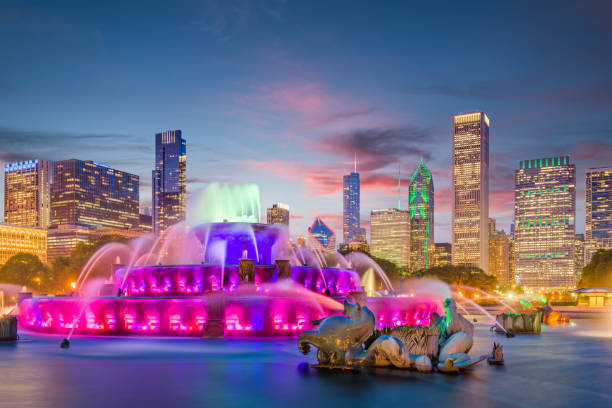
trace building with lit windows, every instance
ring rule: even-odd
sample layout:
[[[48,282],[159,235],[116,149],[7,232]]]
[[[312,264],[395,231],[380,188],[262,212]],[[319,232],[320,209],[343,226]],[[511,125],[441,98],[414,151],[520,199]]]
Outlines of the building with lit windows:
[[[48,230],[48,260],[50,262],[59,257],[68,257],[78,244],[88,242],[99,237],[99,235],[96,229],[85,226],[62,224]]]
[[[335,251],[336,242],[335,237],[335,233],[320,217],[316,217],[316,218],[311,226],[308,230],[309,234],[309,241],[311,249],[333,252]],[[299,238],[298,241],[299,244]]]
[[[4,164],[4,222],[11,225],[48,228],[50,220],[50,176],[49,161],[40,159],[31,160]]]
[[[434,250],[432,263],[434,267],[438,267],[451,264],[452,260],[452,245],[449,243],[436,243]]]
[[[357,242],[361,241],[360,216],[360,184],[359,173],[356,172],[356,165],[355,167],[355,171],[347,175],[343,175],[343,243],[348,244],[351,242]]]
[[[155,134],[155,168],[152,173],[153,230],[156,234],[160,234],[171,226],[185,220],[186,214],[186,140],[182,138],[182,130],[174,130]]]
[[[586,170],[586,186],[585,215],[585,244],[584,265],[589,263],[594,253],[601,249],[612,249],[612,167],[605,168],[592,168]]]
[[[139,176],[114,169],[108,166],[90,161],[71,159],[55,162],[53,166],[53,183],[51,189],[51,226],[57,226],[63,224],[87,226],[94,228],[115,228],[126,229],[139,228]]]
[[[58,257],[68,257],[79,243],[87,243],[106,235],[111,235],[131,239],[142,236],[148,233],[140,228],[133,229],[109,228],[97,228],[79,225],[62,224],[48,229],[47,248],[47,253],[48,261],[51,262]]]
[[[274,203],[271,208],[267,208],[267,223],[270,224],[283,225],[289,228],[290,214],[290,209],[289,205],[281,203]]]
[[[575,238],[575,166],[569,162],[569,156],[562,156],[520,161],[520,169],[515,171],[514,250],[514,266],[516,283],[523,286],[536,288],[571,288],[575,286],[574,242]]]
[[[489,236],[489,268],[488,273],[496,277],[499,284],[502,285],[506,285],[510,283],[511,279],[510,273],[509,256],[510,245],[508,237],[504,231],[499,231],[494,229],[492,233]]]
[[[152,216],[150,215],[141,213],[140,215],[139,213],[139,229],[144,232],[152,232]]]
[[[584,261],[584,253],[585,245],[584,234],[576,234],[574,244],[574,253],[575,275],[575,279],[576,285],[580,281],[583,267],[585,266]]]
[[[408,193],[408,203],[410,215],[410,259],[409,268],[413,271],[429,268],[432,264],[430,257],[434,249],[435,244],[434,237],[434,191],[433,178],[431,173],[425,166],[421,157],[419,164],[413,173],[410,179]]]
[[[10,258],[18,253],[28,253],[37,256],[43,263],[47,263],[47,230],[40,228],[17,226],[6,224],[0,224],[0,265],[4,264]]]
[[[458,265],[470,265],[479,267],[486,272],[488,268],[489,164],[489,119],[485,112],[474,112],[453,116],[452,122],[452,263]]]
[[[388,209],[372,210],[370,216],[370,252],[373,256],[393,262],[399,267],[409,269],[410,261],[410,211],[392,208]]]

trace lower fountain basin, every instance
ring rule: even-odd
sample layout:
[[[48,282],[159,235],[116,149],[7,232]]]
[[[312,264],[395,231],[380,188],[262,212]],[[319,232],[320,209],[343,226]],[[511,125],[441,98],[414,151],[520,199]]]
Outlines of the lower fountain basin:
[[[42,297],[23,300],[19,305],[20,322],[23,328],[41,332],[64,334],[69,332],[75,323],[75,333],[99,335],[174,336],[203,336],[207,322],[207,303],[212,296],[205,295],[200,297],[97,297],[88,303],[80,320],[76,321],[86,300],[75,297]],[[258,295],[224,295],[223,316],[224,335],[259,335],[263,336],[296,335],[303,330],[316,328],[310,322],[328,316],[342,313],[343,307],[341,301],[314,294],[302,288],[295,295],[274,293],[274,288],[269,293],[264,286]],[[377,326],[384,327],[404,325],[428,326],[432,313],[440,310],[436,303],[416,299],[380,298],[369,298],[368,303],[377,318]]]

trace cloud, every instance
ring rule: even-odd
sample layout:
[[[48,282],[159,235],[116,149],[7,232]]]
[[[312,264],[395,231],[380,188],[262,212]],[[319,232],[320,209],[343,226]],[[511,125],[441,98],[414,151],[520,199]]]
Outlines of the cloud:
[[[426,160],[431,159],[430,149],[425,146],[430,143],[430,134],[425,130],[411,126],[393,128],[365,128],[342,133],[337,133],[321,138],[315,149],[322,152],[341,156],[348,160],[352,160],[357,153],[358,170],[371,171],[382,169],[392,164],[404,162],[408,159],[418,160],[421,155]]]
[[[8,128],[0,126],[0,159],[4,161],[15,161],[29,159],[37,157],[53,160],[62,160],[67,159],[72,155],[79,151],[117,151],[118,145],[122,151],[149,153],[153,150],[150,144],[140,143],[141,139],[135,136],[123,134],[82,134],[66,132],[26,130]]]
[[[333,113],[316,119],[310,120],[290,130],[283,135],[284,138],[289,138],[299,133],[311,131],[315,129],[351,119],[372,114],[375,110],[374,106],[366,109],[360,109],[349,111]]]

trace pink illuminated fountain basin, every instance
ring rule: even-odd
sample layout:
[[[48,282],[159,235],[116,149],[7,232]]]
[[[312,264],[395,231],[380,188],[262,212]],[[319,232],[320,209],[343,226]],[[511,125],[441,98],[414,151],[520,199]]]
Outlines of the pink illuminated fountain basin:
[[[264,336],[297,335],[303,330],[313,328],[311,321],[342,312],[344,299],[352,293],[363,290],[359,275],[349,268],[300,264],[296,257],[287,256],[287,248],[279,243],[289,242],[278,227],[259,224],[220,223],[194,227],[188,232],[202,242],[201,264],[173,265],[120,265],[114,269],[112,289],[97,294],[113,294],[120,292],[123,296],[73,296],[39,297],[22,300],[19,305],[19,325],[23,328],[40,332],[66,334],[72,330],[76,333],[94,335],[181,336],[201,336],[206,333],[208,321],[219,320],[225,335],[255,335]],[[440,300],[429,297],[404,297],[389,296],[368,298],[367,303],[376,316],[378,327],[406,325],[425,326],[430,324],[431,314],[442,310]],[[245,258],[252,259],[253,271],[250,282],[240,281],[238,262]],[[281,277],[277,260],[292,258],[290,270],[285,269]],[[209,316],[212,305],[221,299],[222,308],[216,317]],[[133,253],[132,259],[142,258],[140,253]],[[221,263],[218,248],[223,248]]]

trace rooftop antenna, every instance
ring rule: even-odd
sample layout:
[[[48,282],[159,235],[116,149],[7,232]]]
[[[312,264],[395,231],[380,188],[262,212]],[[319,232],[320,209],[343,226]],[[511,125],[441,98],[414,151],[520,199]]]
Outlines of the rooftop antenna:
[[[400,169],[400,165],[398,162],[398,210],[401,210],[401,182]]]
[[[357,160],[356,153],[355,151],[354,166],[354,172],[357,173]]]

